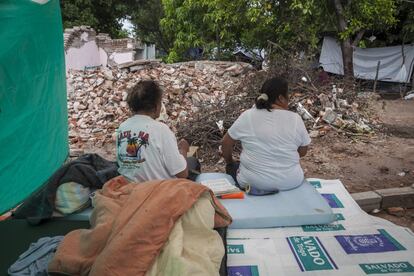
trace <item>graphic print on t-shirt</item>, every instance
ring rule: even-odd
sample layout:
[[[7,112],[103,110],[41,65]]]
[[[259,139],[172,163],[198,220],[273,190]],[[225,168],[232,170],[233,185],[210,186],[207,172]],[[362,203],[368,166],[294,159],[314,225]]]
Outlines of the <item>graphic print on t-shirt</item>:
[[[138,134],[129,130],[130,131],[123,131],[118,134],[118,140],[117,144],[118,150],[118,158],[126,167],[130,166],[135,168],[140,166],[138,164],[145,162],[145,158],[142,158],[142,149],[149,145],[149,134],[142,131],[141,130]]]

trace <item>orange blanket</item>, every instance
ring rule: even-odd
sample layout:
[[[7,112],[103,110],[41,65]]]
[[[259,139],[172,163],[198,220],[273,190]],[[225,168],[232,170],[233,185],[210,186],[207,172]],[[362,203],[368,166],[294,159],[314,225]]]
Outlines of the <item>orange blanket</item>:
[[[121,176],[111,180],[105,184],[102,190],[97,193],[94,200],[95,208],[91,218],[91,229],[82,229],[73,231],[67,234],[58,249],[55,256],[49,265],[49,273],[62,273],[74,275],[144,275],[151,266],[166,241],[175,223],[198,199],[203,193],[209,191],[206,187],[188,180],[180,179],[147,182],[138,184],[130,183]],[[223,227],[231,224],[231,218],[224,207],[216,199],[210,191],[212,201],[216,211],[215,216],[215,227]]]

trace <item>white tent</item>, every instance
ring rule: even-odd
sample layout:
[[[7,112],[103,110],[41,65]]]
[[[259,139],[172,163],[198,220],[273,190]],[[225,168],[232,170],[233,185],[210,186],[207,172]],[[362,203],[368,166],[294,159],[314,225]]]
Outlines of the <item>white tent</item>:
[[[373,80],[375,79],[378,62],[380,60],[380,65],[378,75],[378,80],[390,82],[409,83],[412,74],[414,62],[414,45],[404,45],[404,50],[402,46],[397,46],[377,48],[356,48],[353,55],[354,76],[361,79]],[[341,47],[336,39],[329,37],[325,37],[324,40],[319,61],[325,71],[336,74],[343,75],[343,64]]]

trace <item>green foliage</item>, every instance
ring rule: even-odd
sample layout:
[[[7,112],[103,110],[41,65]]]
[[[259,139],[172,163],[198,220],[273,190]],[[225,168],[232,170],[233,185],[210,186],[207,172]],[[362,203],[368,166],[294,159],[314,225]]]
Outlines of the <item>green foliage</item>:
[[[346,26],[344,30],[339,26],[338,19],[338,15],[336,14],[335,5],[333,0],[294,0],[292,6],[293,9],[301,10],[304,16],[312,16],[315,12],[319,15],[314,19],[317,21],[327,22],[331,28],[334,26],[339,38],[343,40],[351,38],[352,39],[358,32],[366,30],[372,30],[381,31],[386,30],[394,26],[397,21],[397,11],[396,0],[367,0],[349,1],[351,0],[340,1],[343,8],[343,14]]]
[[[109,33],[111,37],[117,38],[120,37],[125,37],[126,33],[121,31],[122,25],[120,21],[127,13],[127,7],[124,1],[118,0],[75,0],[67,1],[61,0],[61,5],[62,17],[64,28],[68,28],[81,25],[89,25],[99,32]]]
[[[90,25],[99,32],[107,32],[113,37],[123,37],[128,34],[121,29],[120,19],[129,18],[133,25],[136,36],[144,42],[155,43],[157,48],[166,54],[165,61],[174,62],[189,59],[188,50],[194,48],[202,48],[206,58],[228,58],[233,50],[240,46],[248,50],[265,48],[269,39],[289,51],[311,51],[316,49],[321,38],[326,34],[336,34],[341,40],[350,40],[363,47],[391,43],[414,42],[414,4],[400,0],[340,0],[345,27],[340,26],[335,0],[168,0],[73,0],[61,2],[63,19],[65,27],[80,25]],[[374,42],[364,39],[358,41],[363,30],[366,37],[374,33],[378,39]]]
[[[147,43],[156,44],[156,47],[166,53],[172,46],[174,35],[164,31],[160,25],[160,21],[164,16],[164,11],[163,6],[161,0],[148,0],[146,1],[142,1],[137,8],[132,8],[130,11],[130,20],[134,27],[134,31],[137,37],[142,41]]]
[[[407,43],[414,43],[414,3],[412,2],[398,1],[397,16],[398,21],[394,28],[391,29],[386,35],[388,43],[396,44]]]
[[[297,9],[292,7],[291,1],[250,0],[163,0],[165,16],[161,21],[161,26],[166,33],[174,33],[175,37],[169,60],[173,61],[185,59],[185,54],[188,49],[194,47],[202,47],[207,55],[212,54],[213,50],[230,52],[240,45],[248,50],[266,48],[268,39],[287,49],[311,49],[316,47],[318,39],[317,34],[324,24],[314,19],[321,15],[317,10]]]
[[[390,28],[397,23],[396,14],[396,8],[395,1],[391,0],[360,0],[358,1],[351,1],[345,8],[345,15],[349,22],[348,29],[345,31],[340,33],[340,37],[343,39],[350,37],[354,35],[358,32],[362,30],[386,30]]]
[[[174,34],[174,40],[167,61],[174,62],[184,58],[188,49],[196,47],[200,47],[204,48],[205,52],[210,52],[214,47],[216,41],[224,44],[232,39],[228,36],[230,27],[223,29],[219,25],[223,23],[225,17],[235,19],[237,14],[233,13],[229,14],[235,16],[226,16],[222,10],[213,8],[213,4],[219,4],[220,0],[206,1],[208,0],[162,0],[163,4],[165,16],[161,21],[162,30],[166,33]]]

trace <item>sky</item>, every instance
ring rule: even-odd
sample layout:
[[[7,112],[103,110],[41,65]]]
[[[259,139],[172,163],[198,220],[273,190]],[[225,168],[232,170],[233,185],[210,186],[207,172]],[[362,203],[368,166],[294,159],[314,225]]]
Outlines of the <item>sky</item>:
[[[123,26],[122,25],[122,29],[126,30],[127,31],[128,31],[130,37],[133,37],[133,25],[130,21],[129,19],[122,19],[121,22]]]

